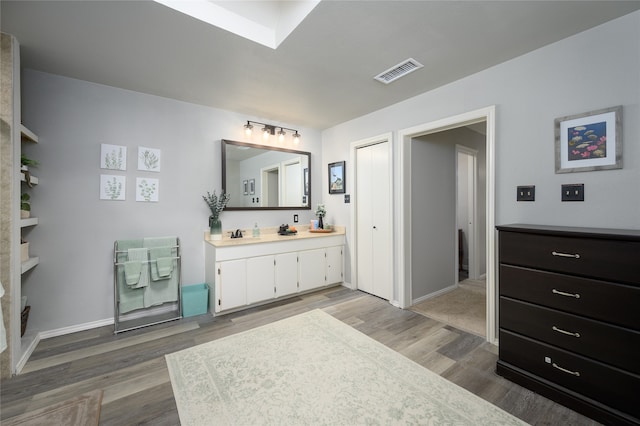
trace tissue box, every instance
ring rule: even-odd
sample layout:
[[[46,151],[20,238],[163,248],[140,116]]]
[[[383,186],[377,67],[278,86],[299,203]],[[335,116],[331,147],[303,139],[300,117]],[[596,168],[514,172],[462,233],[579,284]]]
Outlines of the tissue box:
[[[209,288],[207,283],[185,286],[182,287],[182,313],[183,317],[188,317],[207,313],[208,301],[208,292]]]
[[[21,244],[21,262],[26,262],[29,258],[29,243],[27,242]]]

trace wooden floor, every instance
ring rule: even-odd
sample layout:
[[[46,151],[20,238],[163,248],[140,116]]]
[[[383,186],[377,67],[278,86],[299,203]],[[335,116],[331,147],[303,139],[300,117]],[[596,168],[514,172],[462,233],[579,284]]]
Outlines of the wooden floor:
[[[361,292],[336,287],[241,312],[213,318],[208,314],[114,335],[112,327],[104,327],[41,341],[20,375],[2,382],[0,397],[0,420],[61,401],[94,389],[102,389],[104,393],[100,425],[179,425],[179,420],[164,355],[173,352],[314,309],[319,308],[422,365],[529,423],[536,425],[598,425],[591,420],[531,392],[496,375],[497,348],[480,338],[411,311],[395,308],[387,302]]]

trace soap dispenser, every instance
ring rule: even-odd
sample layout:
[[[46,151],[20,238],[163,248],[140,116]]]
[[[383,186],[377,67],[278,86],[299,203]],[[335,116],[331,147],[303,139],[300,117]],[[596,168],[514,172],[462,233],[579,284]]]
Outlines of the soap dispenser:
[[[258,238],[260,235],[260,229],[258,227],[257,222],[256,222],[253,229],[253,233],[252,234],[254,238]]]

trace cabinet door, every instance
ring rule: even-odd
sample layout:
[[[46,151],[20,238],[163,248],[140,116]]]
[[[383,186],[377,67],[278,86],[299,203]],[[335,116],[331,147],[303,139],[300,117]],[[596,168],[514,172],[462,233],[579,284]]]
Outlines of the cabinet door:
[[[218,312],[237,307],[246,305],[246,259],[221,262],[216,264],[217,273],[216,278],[216,287],[217,303],[214,311]]]
[[[324,286],[326,281],[325,278],[326,265],[325,260],[326,249],[318,249],[314,250],[309,250],[298,252],[299,290],[304,291]]]
[[[274,256],[270,255],[268,256],[255,257],[247,259],[247,304],[250,304],[274,298],[275,294],[274,269]]]
[[[343,246],[337,246],[333,247],[326,248],[326,285],[340,283],[343,281],[343,273],[342,269],[343,265]]]
[[[275,256],[275,277],[276,297],[280,297],[298,292],[298,253],[296,252],[281,254]]]

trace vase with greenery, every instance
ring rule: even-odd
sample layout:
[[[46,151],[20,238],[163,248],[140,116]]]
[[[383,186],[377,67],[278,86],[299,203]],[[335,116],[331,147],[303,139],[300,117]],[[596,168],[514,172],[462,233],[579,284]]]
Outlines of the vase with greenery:
[[[30,195],[27,193],[22,193],[21,196],[21,204],[20,202],[21,210],[21,216],[20,214],[21,219],[25,219],[30,217],[30,213],[31,209],[30,204]]]
[[[219,216],[222,211],[226,206],[230,198],[230,194],[225,194],[223,190],[219,196],[217,196],[215,190],[212,195],[209,191],[203,198],[209,207],[211,212],[209,219],[209,223],[211,238],[214,240],[218,240],[222,239],[222,225]]]
[[[318,229],[324,229],[323,218],[326,214],[326,210],[324,204],[318,204],[316,209],[315,214],[318,218]]]

